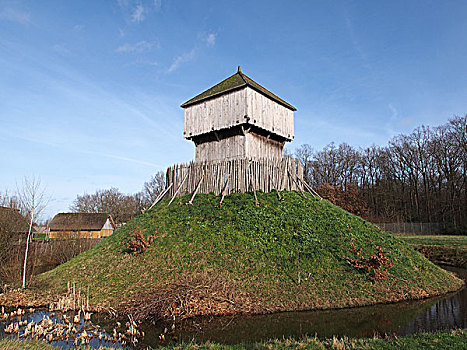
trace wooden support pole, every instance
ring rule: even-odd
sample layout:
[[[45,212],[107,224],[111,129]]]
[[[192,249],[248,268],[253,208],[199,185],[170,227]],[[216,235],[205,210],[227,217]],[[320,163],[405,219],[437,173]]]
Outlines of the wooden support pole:
[[[178,187],[176,191],[171,199],[168,204],[167,207],[170,206],[170,205],[173,201],[177,195],[183,185],[189,174],[189,172],[187,172],[187,173],[182,181]]]
[[[288,169],[288,174],[292,181],[297,187],[300,191],[303,197],[306,198],[307,198],[304,193],[301,187],[293,176],[291,176],[290,172]]]
[[[253,191],[254,196],[255,200],[255,204],[257,207],[260,206],[259,201],[258,203],[257,195],[252,182],[252,181],[250,176],[250,185]]]
[[[143,209],[142,211],[143,213],[147,210],[151,209],[158,201],[160,197],[164,191],[164,190],[160,192],[157,196],[155,200],[151,206],[147,209]]]
[[[299,180],[304,184],[304,188],[306,188],[308,192],[312,194],[314,197],[318,197],[321,201],[322,197],[307,183],[307,182],[301,179]]]
[[[198,183],[196,188],[189,202],[185,203],[187,205],[192,205],[193,203],[193,201],[197,193],[204,178],[204,171],[203,174],[199,182]]]
[[[284,201],[283,197],[282,199],[279,192],[274,182],[271,177],[271,175],[269,175],[269,179],[271,183],[271,184],[276,192],[277,196],[279,201]]]
[[[173,184],[171,183],[165,190],[160,193],[154,202],[148,209],[149,210],[161,200],[170,189],[171,188]]]
[[[217,207],[221,208],[225,197],[225,191],[230,185],[230,174],[229,174],[223,188],[221,192],[221,199]]]

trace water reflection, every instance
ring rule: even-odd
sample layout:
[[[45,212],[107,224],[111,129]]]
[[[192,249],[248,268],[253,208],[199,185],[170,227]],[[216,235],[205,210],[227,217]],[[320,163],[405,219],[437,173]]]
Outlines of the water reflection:
[[[10,317],[6,320],[0,321],[0,338],[6,337],[27,340],[33,339],[38,340],[48,339],[52,345],[63,349],[73,348],[77,345],[87,344],[92,348],[98,348],[102,346],[119,348],[123,345],[120,341],[114,340],[111,332],[107,332],[94,322],[79,316],[75,319],[76,314],[72,312],[65,313],[57,312],[51,312],[44,310],[36,310],[33,312],[28,312]],[[14,327],[12,325],[19,325],[18,329],[8,334],[6,332],[6,326]]]
[[[199,318],[184,321],[174,334],[178,340],[189,341],[193,339],[200,342],[210,341],[228,344],[255,342],[275,338],[285,338],[289,337],[298,338],[307,335],[323,338],[335,336],[362,337],[370,337],[376,334],[382,335],[387,334],[407,335],[419,332],[455,328],[467,328],[467,289],[446,296],[419,301],[401,302],[401,303],[349,309],[305,312],[290,312],[267,315],[227,317]],[[142,341],[146,345],[156,345],[160,343],[158,337],[161,328],[143,324],[142,328],[146,333],[146,338]],[[467,269],[445,268],[456,273],[463,279],[467,279]]]

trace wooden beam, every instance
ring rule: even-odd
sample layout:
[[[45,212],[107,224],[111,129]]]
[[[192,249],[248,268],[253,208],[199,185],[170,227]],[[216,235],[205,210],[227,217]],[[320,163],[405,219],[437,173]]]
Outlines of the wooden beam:
[[[167,206],[167,207],[170,206],[170,205],[173,201],[177,195],[183,185],[189,174],[189,172],[187,172],[187,173],[182,181],[178,187],[172,198],[169,202]]]
[[[309,192],[314,196],[320,198],[318,199],[322,200],[322,198],[308,183],[302,179],[299,180],[302,182],[304,186],[308,191]]]
[[[301,186],[299,184],[293,176],[292,177],[289,170],[287,170],[288,172],[289,178],[291,178],[291,179],[295,184],[300,191],[303,197],[306,198],[307,198],[304,193]]]
[[[204,171],[203,174],[199,182],[198,183],[196,188],[189,202],[185,203],[187,205],[192,205],[193,203],[193,201],[200,187],[202,180],[203,182],[204,176]]]
[[[225,190],[229,188],[230,184],[230,173],[227,177],[226,181],[221,192],[221,199],[217,207],[221,208],[225,197]]]
[[[165,190],[160,193],[154,202],[148,209],[149,210],[161,200],[169,190],[172,186],[173,184],[171,183]]]
[[[254,196],[255,200],[255,204],[258,208],[260,205],[259,201],[258,203],[257,195],[252,182],[251,177],[250,178],[250,186],[253,191]]]
[[[272,179],[270,173],[269,175],[269,179],[277,195],[279,201],[283,201],[286,199],[281,198],[281,196],[273,180]]]

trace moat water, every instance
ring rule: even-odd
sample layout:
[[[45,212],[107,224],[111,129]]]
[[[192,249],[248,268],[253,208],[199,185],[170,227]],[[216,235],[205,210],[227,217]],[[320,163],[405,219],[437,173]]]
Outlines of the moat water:
[[[202,342],[209,341],[227,344],[248,343],[263,341],[270,339],[294,338],[299,339],[304,336],[316,336],[320,338],[326,338],[334,336],[360,337],[383,336],[387,334],[402,336],[420,332],[431,332],[439,330],[459,328],[467,328],[467,289],[464,288],[458,292],[430,299],[356,308],[333,310],[301,312],[288,312],[254,316],[248,315],[225,317],[207,317],[185,320],[172,331],[169,324],[152,325],[148,324],[140,324],[139,329],[145,332],[145,336],[134,348],[154,347],[172,341],[191,341]],[[92,322],[102,327],[102,332],[111,335],[116,321],[97,315],[93,315]],[[25,314],[22,319],[34,319],[38,322],[43,317],[49,314],[45,311],[37,311],[33,314]],[[461,278],[467,281],[467,269],[448,267],[442,267],[455,273]],[[122,346],[122,343],[103,342],[94,337],[89,344],[94,347],[101,345],[116,346]],[[61,341],[51,344],[65,348],[73,347],[73,343]],[[6,324],[0,323],[0,337],[8,336],[3,331]],[[169,329],[162,340],[160,339],[165,327]],[[86,327],[86,323],[82,319],[80,326]],[[60,320],[60,315],[55,315],[56,319]]]

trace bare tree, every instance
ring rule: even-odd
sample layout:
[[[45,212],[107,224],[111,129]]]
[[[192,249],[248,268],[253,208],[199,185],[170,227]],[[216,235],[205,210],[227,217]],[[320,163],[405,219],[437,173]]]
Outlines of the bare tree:
[[[130,195],[126,195],[120,192],[118,188],[109,188],[111,189],[98,190],[93,194],[88,194],[78,195],[69,209],[74,212],[91,213],[109,213],[117,224],[126,222],[141,212],[142,207],[141,194]]]
[[[295,150],[295,156],[302,164],[304,168],[304,178],[309,184],[311,181],[311,173],[312,161],[314,154],[313,148],[308,144],[302,144],[299,148]]]
[[[150,180],[144,183],[142,194],[144,201],[146,207],[152,204],[160,193],[164,190],[165,186],[165,175],[163,171],[159,171],[150,178]]]
[[[45,195],[45,189],[42,187],[40,178],[33,177],[29,178],[25,177],[22,182],[21,187],[17,186],[17,197],[22,211],[28,219],[29,225],[26,243],[22,276],[22,288],[24,289],[26,285],[26,272],[28,255],[33,223],[36,218],[40,216],[41,213],[49,202]]]
[[[332,143],[313,153],[310,146],[304,144],[294,152],[296,156],[306,166],[305,177],[316,189],[328,184],[337,191],[347,191],[355,186],[362,199],[368,203],[370,219],[383,221],[435,222],[444,223],[447,230],[459,233],[467,232],[467,218],[465,214],[467,206],[467,115],[453,117],[446,124],[433,128],[423,125],[415,129],[412,133],[399,135],[392,138],[385,147],[372,146],[368,148],[358,150],[344,143],[337,146]]]

